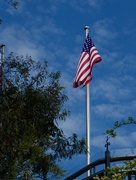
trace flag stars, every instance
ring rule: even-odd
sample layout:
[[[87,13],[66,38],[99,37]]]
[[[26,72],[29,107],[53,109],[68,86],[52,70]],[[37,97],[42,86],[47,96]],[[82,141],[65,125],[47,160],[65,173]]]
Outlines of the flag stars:
[[[89,53],[91,48],[94,46],[94,45],[89,35],[89,33],[87,37],[88,38],[86,38],[82,52],[88,52]]]
[[[80,57],[78,66],[76,75],[74,81],[73,87],[76,88],[80,86],[81,85],[86,86],[92,79],[92,69],[94,64],[100,62],[102,60],[100,56],[91,39],[88,33],[88,36],[86,38],[81,55]]]

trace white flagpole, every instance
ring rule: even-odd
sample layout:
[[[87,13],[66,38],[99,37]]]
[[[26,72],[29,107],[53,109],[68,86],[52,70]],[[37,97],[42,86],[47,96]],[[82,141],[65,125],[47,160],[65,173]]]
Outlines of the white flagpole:
[[[86,162],[87,160],[87,165],[90,164],[90,86],[88,83],[86,86],[86,141],[87,153]],[[84,28],[86,32],[86,38],[89,32],[89,26],[85,26]],[[87,174],[87,176],[90,176],[90,171],[88,171]]]

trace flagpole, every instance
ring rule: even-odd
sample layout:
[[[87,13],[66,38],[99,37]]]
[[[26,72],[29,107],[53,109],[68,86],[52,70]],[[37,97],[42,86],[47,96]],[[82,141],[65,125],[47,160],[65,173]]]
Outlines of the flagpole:
[[[86,161],[87,165],[90,164],[90,87],[89,82],[86,86],[86,144],[87,152]],[[84,29],[86,33],[86,38],[89,32],[89,26],[85,26]],[[88,171],[87,174],[87,176],[90,176],[90,171]]]

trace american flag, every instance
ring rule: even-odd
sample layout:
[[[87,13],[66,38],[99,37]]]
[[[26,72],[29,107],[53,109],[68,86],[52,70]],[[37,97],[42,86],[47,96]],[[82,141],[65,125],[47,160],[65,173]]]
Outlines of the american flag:
[[[92,79],[92,69],[94,64],[100,62],[102,59],[93,43],[89,35],[89,33],[86,38],[82,52],[80,56],[80,57],[77,70],[76,75],[74,81],[73,87],[76,88],[80,86],[81,85],[86,86]]]

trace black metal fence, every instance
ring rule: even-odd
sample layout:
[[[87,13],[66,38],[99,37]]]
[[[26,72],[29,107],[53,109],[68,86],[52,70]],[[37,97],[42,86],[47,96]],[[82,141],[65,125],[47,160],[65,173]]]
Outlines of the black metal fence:
[[[106,168],[111,166],[112,163],[122,161],[122,162],[128,160],[134,160],[132,159],[136,158],[136,154],[135,152],[125,155],[115,156],[111,156],[110,154],[110,150],[109,152],[108,147],[105,152],[105,157],[103,158],[101,158],[93,162],[86,166],[69,176],[70,177],[65,178],[65,180],[75,180],[76,178],[80,178],[80,176],[87,173],[87,171],[90,171],[90,176],[83,179],[81,180],[93,180],[93,176],[94,178],[97,174],[100,177],[106,174]],[[136,172],[132,170],[128,174],[128,180],[132,180],[136,179]],[[95,169],[97,169],[96,167],[100,165],[103,165],[101,164],[105,165],[105,168],[98,171]]]

